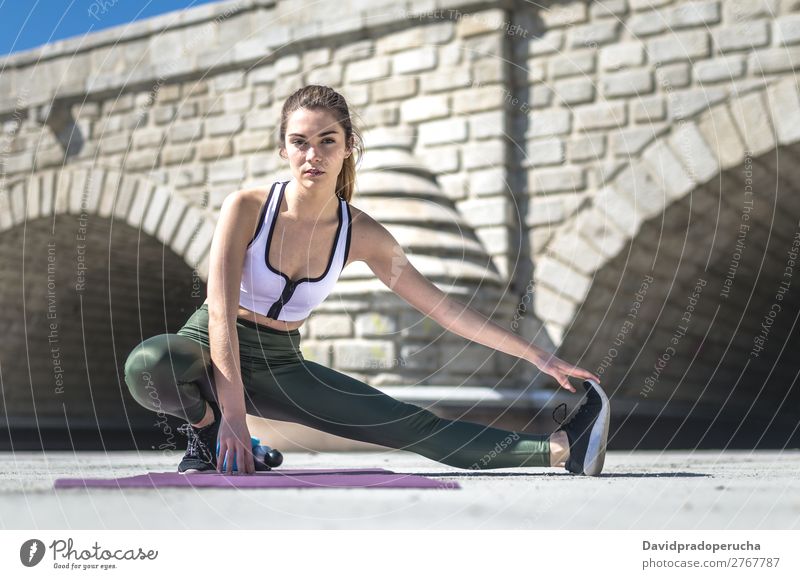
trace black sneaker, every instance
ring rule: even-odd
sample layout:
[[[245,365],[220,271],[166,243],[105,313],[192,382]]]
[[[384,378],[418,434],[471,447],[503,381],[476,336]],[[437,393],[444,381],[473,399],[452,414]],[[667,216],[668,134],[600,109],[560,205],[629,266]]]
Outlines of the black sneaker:
[[[176,430],[188,437],[188,445],[184,456],[178,467],[178,473],[192,473],[216,470],[216,447],[221,415],[221,411],[213,401],[207,401],[212,409],[215,419],[213,423],[201,428],[195,428],[189,422],[181,426]]]
[[[566,469],[573,473],[594,476],[600,474],[604,463],[610,414],[610,402],[598,383],[593,380],[583,380],[583,386],[586,391],[586,399],[570,421],[562,424],[556,431],[562,430],[566,432],[569,443],[570,453],[569,457],[565,464]],[[566,404],[562,404],[553,411],[553,419],[559,422],[555,417],[556,410],[563,405],[566,409]]]

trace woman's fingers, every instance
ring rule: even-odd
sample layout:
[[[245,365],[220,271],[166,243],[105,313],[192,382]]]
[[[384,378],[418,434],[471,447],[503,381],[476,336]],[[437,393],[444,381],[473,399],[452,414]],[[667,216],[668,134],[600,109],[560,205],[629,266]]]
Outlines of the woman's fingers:
[[[217,472],[224,472],[224,467],[226,458],[227,450],[227,446],[221,443],[217,458]]]
[[[600,378],[595,374],[577,366],[573,366],[571,375],[577,377],[586,379],[590,379],[600,382]]]

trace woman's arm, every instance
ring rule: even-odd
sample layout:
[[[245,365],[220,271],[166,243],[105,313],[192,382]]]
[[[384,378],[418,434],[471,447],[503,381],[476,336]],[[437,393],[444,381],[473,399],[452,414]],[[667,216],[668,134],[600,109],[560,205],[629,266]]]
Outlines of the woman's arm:
[[[246,420],[246,408],[241,374],[238,335],[236,325],[241,280],[247,245],[256,224],[259,206],[251,192],[238,191],[225,198],[213,236],[210,254],[208,289],[209,333],[212,366],[214,371],[214,384],[222,413],[217,437],[218,449],[216,471],[231,474],[235,462],[239,473],[251,474],[255,472],[250,435]]]
[[[581,378],[591,378],[599,382],[599,377],[581,368],[569,364],[525,341],[518,335],[506,330],[479,313],[448,296],[427,279],[411,264],[402,248],[387,229],[361,212],[363,259],[380,280],[408,303],[449,331],[491,348],[528,361],[556,379],[561,386],[575,393],[575,389],[566,377],[570,375]]]
[[[236,328],[236,320],[239,304],[239,294],[245,254],[251,230],[255,227],[252,212],[253,203],[246,193],[237,191],[224,199],[211,244],[208,282],[209,340],[216,388],[222,412],[228,414],[245,415],[245,404],[240,364],[238,336]]]

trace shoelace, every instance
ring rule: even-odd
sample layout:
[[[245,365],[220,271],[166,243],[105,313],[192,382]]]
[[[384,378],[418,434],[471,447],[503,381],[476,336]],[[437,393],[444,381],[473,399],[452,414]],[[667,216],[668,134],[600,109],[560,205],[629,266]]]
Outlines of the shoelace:
[[[560,426],[564,426],[564,422],[567,416],[566,403],[561,403],[553,410],[552,417],[555,422]],[[575,420],[580,416],[586,413],[588,404],[587,405],[588,399],[582,403],[578,410],[570,421],[570,423]],[[556,413],[560,410],[558,409],[563,409],[564,417],[560,420],[556,417]]]
[[[566,407],[566,403],[561,403],[553,410],[552,417],[555,422],[561,426],[563,425],[565,419],[567,414]],[[563,409],[564,417],[560,420],[556,417],[556,413],[557,413],[559,409]]]
[[[202,444],[196,431],[188,422],[178,427],[177,431],[185,435],[188,439],[187,453],[190,456],[199,456],[198,449],[202,447],[203,453],[203,459],[207,462],[211,462],[211,458],[204,444]]]

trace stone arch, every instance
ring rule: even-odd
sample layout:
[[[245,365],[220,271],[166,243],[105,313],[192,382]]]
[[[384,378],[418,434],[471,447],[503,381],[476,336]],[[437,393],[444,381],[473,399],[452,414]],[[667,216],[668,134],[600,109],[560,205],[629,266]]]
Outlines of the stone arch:
[[[786,79],[720,104],[651,143],[636,160],[605,184],[593,203],[560,229],[536,269],[538,312],[557,343],[562,356],[600,374],[616,396],[618,411],[636,409],[628,418],[651,421],[650,426],[640,424],[637,438],[644,446],[674,444],[676,435],[684,444],[715,444],[746,447],[764,443],[783,445],[799,399],[795,383],[799,366],[787,353],[796,350],[800,297],[791,279],[800,242],[800,171],[800,101],[795,80]],[[678,420],[669,428],[653,428],[654,422],[672,420]],[[664,440],[646,440],[648,432],[658,432]],[[683,421],[689,417],[702,420],[689,427]]]
[[[590,290],[593,276],[621,251],[637,234],[645,221],[660,215],[671,205],[726,171],[742,164],[746,154],[757,157],[800,140],[800,102],[795,79],[787,78],[736,96],[712,107],[699,116],[681,122],[666,134],[655,138],[641,153],[606,182],[587,205],[562,224],[552,236],[535,268],[534,277],[537,289],[535,311],[556,347],[562,344],[565,332]]]
[[[15,448],[88,448],[130,448],[133,436],[146,448],[168,444],[177,449],[182,443],[174,434],[175,418],[156,417],[133,401],[123,381],[122,368],[128,353],[142,338],[159,333],[175,332],[205,297],[204,282],[196,268],[189,265],[205,257],[210,236],[205,215],[181,199],[137,176],[122,176],[110,169],[79,167],[31,174],[23,181],[11,183],[1,214],[7,216],[0,228],[0,262],[7,281],[1,287],[7,336],[0,347],[6,413]],[[190,227],[192,216],[199,216],[197,225]],[[72,438],[63,435],[68,427]]]

